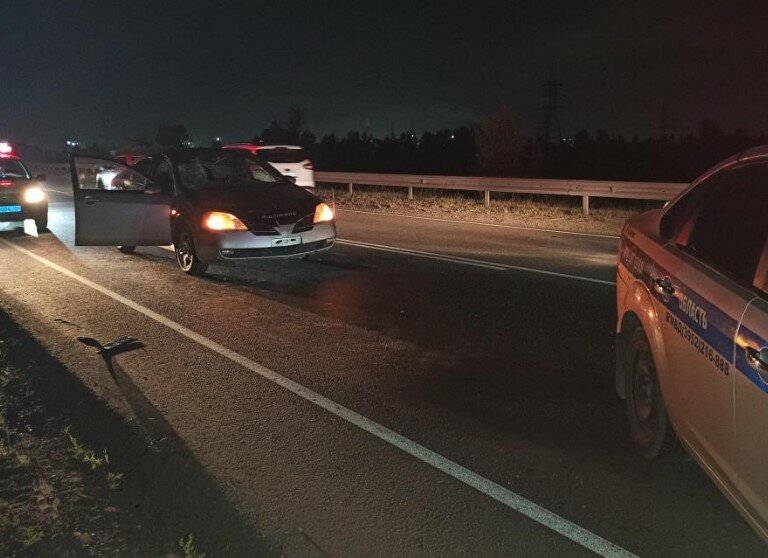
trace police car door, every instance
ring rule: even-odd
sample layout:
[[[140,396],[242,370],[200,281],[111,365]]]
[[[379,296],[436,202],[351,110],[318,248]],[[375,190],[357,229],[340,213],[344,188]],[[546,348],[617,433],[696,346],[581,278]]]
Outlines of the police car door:
[[[73,187],[75,211],[75,244],[79,246],[85,245],[110,246],[147,246],[171,244],[170,213],[172,192],[166,191],[156,185],[137,169],[109,159],[73,155],[70,159],[70,170]]]
[[[759,197],[765,198],[766,166],[753,164],[724,169],[699,186],[705,189],[690,217],[667,248],[676,258],[669,269],[662,271],[655,286],[658,296],[666,301],[661,321],[669,356],[671,375],[678,405],[678,427],[695,452],[699,454],[721,479],[732,477],[735,460],[733,429],[733,347],[738,323],[753,294],[752,284],[765,240],[762,223],[768,223],[759,209]],[[747,211],[759,214],[762,220],[748,218]]]
[[[764,532],[768,529],[768,247],[764,252],[755,283],[757,296],[751,301],[741,321],[736,339],[735,356],[735,439],[737,455],[736,476],[734,481],[737,490],[746,501],[749,514],[756,514]],[[768,182],[766,188],[768,198]]]

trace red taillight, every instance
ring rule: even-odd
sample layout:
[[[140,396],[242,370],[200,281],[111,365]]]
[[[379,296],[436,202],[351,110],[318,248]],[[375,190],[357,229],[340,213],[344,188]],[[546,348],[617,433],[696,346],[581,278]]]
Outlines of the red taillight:
[[[313,164],[310,160],[303,165],[304,168],[309,170],[313,170]]]
[[[9,144],[6,142],[0,142],[0,153],[5,154],[11,154],[13,151],[13,147]]]
[[[9,180],[0,180],[0,187],[8,187],[13,186],[13,182]]]

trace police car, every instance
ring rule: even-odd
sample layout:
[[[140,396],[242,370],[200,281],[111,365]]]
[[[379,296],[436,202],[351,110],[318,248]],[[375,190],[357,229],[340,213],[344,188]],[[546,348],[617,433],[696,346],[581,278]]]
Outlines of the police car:
[[[642,214],[628,221],[621,235],[617,277],[618,324],[616,386],[625,403],[632,437],[639,451],[649,460],[673,448],[679,440],[764,540],[768,540],[768,311],[768,145],[735,155],[710,170],[664,208]]]
[[[39,232],[46,231],[48,222],[48,200],[43,183],[45,178],[42,174],[34,179],[29,170],[18,156],[14,154],[13,147],[7,143],[0,143],[0,222],[21,222],[27,219],[33,219]]]

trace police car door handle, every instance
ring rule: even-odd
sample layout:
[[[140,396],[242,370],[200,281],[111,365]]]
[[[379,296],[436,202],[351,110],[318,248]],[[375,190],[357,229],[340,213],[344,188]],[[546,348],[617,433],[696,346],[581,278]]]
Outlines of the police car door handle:
[[[673,295],[675,294],[676,290],[674,286],[668,278],[657,278],[655,281],[656,289],[660,294]]]
[[[768,348],[764,348],[759,350],[746,345],[745,350],[748,363],[759,372],[763,380],[768,381]]]

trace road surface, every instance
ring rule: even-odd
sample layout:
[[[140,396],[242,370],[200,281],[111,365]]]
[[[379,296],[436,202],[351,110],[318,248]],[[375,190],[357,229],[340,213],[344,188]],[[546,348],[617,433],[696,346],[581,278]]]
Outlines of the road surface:
[[[167,248],[151,247],[126,256],[113,248],[73,247],[73,213],[66,183],[53,183],[49,233],[36,238],[6,226],[0,233],[0,305],[89,388],[152,436],[153,416],[161,416],[167,433],[212,477],[222,497],[267,544],[260,552],[298,556],[764,556],[767,550],[692,460],[683,455],[649,464],[632,452],[622,405],[613,392],[614,275],[616,238],[341,211],[338,216],[339,244],[319,261],[262,262],[212,267],[207,278],[184,277]],[[133,393],[111,381],[98,355],[74,339],[82,334],[106,341],[128,334],[141,340],[146,348],[115,358]],[[209,518],[211,528],[227,534],[230,527]]]

